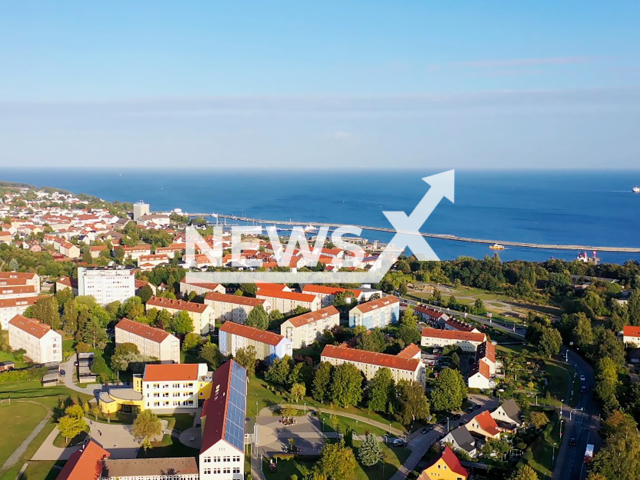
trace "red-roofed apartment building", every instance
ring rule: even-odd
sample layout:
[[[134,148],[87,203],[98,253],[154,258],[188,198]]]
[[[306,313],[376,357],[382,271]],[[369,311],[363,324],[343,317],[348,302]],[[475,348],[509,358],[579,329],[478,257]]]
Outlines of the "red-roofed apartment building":
[[[24,349],[28,357],[35,363],[62,362],[62,338],[60,334],[56,332],[48,325],[41,323],[37,320],[27,318],[21,315],[17,315],[8,322],[9,343],[10,347],[14,350]]]
[[[247,297],[223,293],[211,292],[205,295],[204,303],[212,308],[214,321],[218,323],[223,323],[227,321],[231,321],[237,323],[244,324],[248,316],[256,306],[262,305],[267,313],[270,311],[270,305],[266,300],[251,297]]]
[[[180,339],[162,329],[156,328],[124,318],[115,326],[115,340],[116,346],[125,343],[132,343],[136,345],[140,353],[146,357],[155,358],[163,362],[167,362],[180,363]]]
[[[173,315],[181,311],[187,311],[194,323],[194,333],[201,334],[206,334],[213,330],[215,326],[215,321],[212,308],[209,305],[177,300],[154,296],[149,299],[146,305],[146,309],[154,308],[167,311]]]
[[[280,330],[282,335],[291,340],[293,349],[298,349],[310,345],[320,338],[325,331],[339,325],[340,321],[340,313],[334,306],[327,306],[325,308],[290,318],[281,324]]]
[[[467,429],[471,432],[474,432],[486,438],[498,439],[500,436],[502,431],[489,411],[485,410],[470,420],[466,425]]]
[[[399,309],[400,303],[398,298],[390,295],[358,305],[349,311],[349,327],[363,326],[368,329],[379,328],[383,328],[390,324],[396,323],[399,319]]]
[[[270,362],[277,358],[282,358],[287,355],[292,357],[292,343],[288,338],[269,331],[266,331],[232,322],[225,322],[219,329],[219,333],[218,338],[220,351],[225,355],[230,355],[235,356],[238,350],[252,345],[256,351],[256,358],[259,360],[266,360]]]
[[[246,403],[246,371],[240,364],[230,359],[215,371],[212,382],[211,395],[205,402],[202,412],[202,439],[199,457],[200,480],[244,480],[244,458]]]
[[[421,345],[424,347],[437,347],[441,348],[452,345],[460,347],[464,352],[475,352],[480,344],[486,341],[486,335],[483,333],[468,332],[453,330],[445,330],[430,328],[424,328],[422,332]]]
[[[226,293],[226,289],[222,284],[216,283],[212,283],[198,282],[194,280],[189,280],[187,276],[180,281],[180,291],[184,297],[194,291],[198,295],[205,295],[212,292],[222,294]]]
[[[408,381],[413,380],[425,386],[425,368],[423,362],[418,358],[405,358],[410,351],[403,355],[392,355],[367,351],[353,348],[330,345],[326,345],[321,355],[321,361],[330,363],[336,367],[344,363],[350,363],[363,372],[367,380],[371,380],[379,369],[386,368],[390,370],[395,381],[406,380]]]
[[[103,468],[103,461],[111,455],[97,443],[92,439],[86,444],[72,454],[56,478],[56,480],[96,480],[100,479]]]
[[[342,293],[347,292],[352,293],[355,298],[355,303],[362,301],[363,295],[362,290],[350,289],[320,285],[307,284],[303,287],[302,292],[318,296],[320,298],[321,306],[326,307],[334,304],[335,296]]]
[[[629,346],[636,347],[640,347],[640,326],[625,326],[623,330],[623,340],[624,344]]]
[[[28,307],[34,304],[38,299],[46,297],[33,296],[31,297],[25,297],[9,299],[0,299],[0,326],[3,330],[7,330],[9,321],[17,315],[22,315]]]
[[[271,305],[271,309],[280,311],[284,315],[288,315],[298,307],[306,308],[311,311],[319,310],[321,302],[319,296],[303,293],[290,292],[283,290],[279,290],[266,286],[261,286],[257,292],[256,298],[266,300]]]

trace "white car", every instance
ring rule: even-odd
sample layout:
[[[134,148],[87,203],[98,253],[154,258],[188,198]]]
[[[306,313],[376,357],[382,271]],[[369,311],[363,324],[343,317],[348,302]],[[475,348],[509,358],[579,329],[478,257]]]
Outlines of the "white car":
[[[586,377],[583,375],[581,375],[580,378],[581,381],[584,382],[586,381]]]

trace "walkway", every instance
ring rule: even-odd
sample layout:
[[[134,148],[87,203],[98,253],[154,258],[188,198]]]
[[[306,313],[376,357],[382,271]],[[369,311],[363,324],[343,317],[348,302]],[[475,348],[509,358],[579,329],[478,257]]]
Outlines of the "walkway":
[[[28,447],[35,438],[44,428],[52,417],[52,411],[47,409],[47,413],[42,421],[38,423],[31,433],[27,437],[5,462],[0,469],[0,472],[4,471],[14,466],[20,459]],[[45,407],[39,403],[26,400],[16,400],[17,402],[24,403],[30,403]]]
[[[103,384],[90,384],[83,387],[75,384],[74,380],[76,369],[74,362],[75,355],[73,355],[70,360],[60,365],[60,369],[65,371],[65,375],[63,378],[64,385],[71,390],[84,394],[93,396],[97,398],[97,393],[103,390]]]

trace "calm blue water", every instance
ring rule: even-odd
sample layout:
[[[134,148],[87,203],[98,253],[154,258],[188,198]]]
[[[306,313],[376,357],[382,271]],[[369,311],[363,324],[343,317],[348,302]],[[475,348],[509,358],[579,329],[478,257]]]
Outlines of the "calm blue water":
[[[324,221],[381,226],[390,226],[381,211],[403,210],[410,213],[429,187],[420,178],[438,172],[430,171],[370,172],[366,171],[325,172],[315,171],[288,173],[194,170],[159,171],[67,170],[4,170],[0,174],[0,179],[57,187],[79,193],[88,193],[112,201],[136,201],[141,199],[151,204],[152,211],[180,208],[188,212],[216,212],[264,218],[290,219],[303,222]],[[580,244],[635,247],[640,245],[640,195],[631,194],[631,187],[640,183],[640,172],[542,172],[538,171],[500,172],[456,171],[456,204],[444,199],[421,230],[470,237],[558,244]],[[480,257],[493,253],[484,245],[428,239],[440,258],[449,259],[464,255]],[[579,252],[510,248],[499,253],[502,259],[546,260],[551,257],[571,259]],[[599,253],[603,261],[620,263],[630,258],[640,260],[640,255]],[[390,237],[382,233],[364,232],[366,238],[388,241]]]

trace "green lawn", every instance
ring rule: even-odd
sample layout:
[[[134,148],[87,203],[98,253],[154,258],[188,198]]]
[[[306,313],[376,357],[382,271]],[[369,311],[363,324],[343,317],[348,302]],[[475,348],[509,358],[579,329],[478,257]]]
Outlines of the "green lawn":
[[[574,369],[569,365],[550,359],[545,359],[545,369],[549,376],[549,381],[548,392],[556,399],[558,404],[562,401],[566,404],[567,390],[568,385],[573,384],[573,395],[570,400],[569,405],[574,406],[577,402],[580,392],[579,379],[574,378]]]
[[[337,426],[340,432],[344,434],[349,429],[360,435],[364,435],[367,431],[372,434],[379,436],[384,436],[387,432],[379,428],[361,423],[363,422],[356,423],[356,420],[349,418],[340,416],[339,414],[336,414]],[[335,432],[333,415],[321,413],[319,417],[321,421],[324,420],[323,424],[324,432]]]
[[[9,405],[4,405],[0,406],[0,423],[3,431],[11,434],[0,435],[0,467],[9,457],[20,445],[36,426],[46,415],[47,411],[43,406],[35,404],[14,401]]]
[[[22,368],[28,365],[24,360],[18,360],[12,353],[0,351],[0,362],[9,361],[11,361],[15,363],[15,368]]]
[[[0,399],[10,398],[13,399],[27,399],[32,400],[52,408],[57,406],[59,397],[63,399],[69,397],[76,399],[80,398],[83,402],[92,399],[92,396],[75,392],[62,385],[51,387],[42,387],[39,381],[26,381],[3,384],[0,388]]]
[[[55,480],[60,472],[61,469],[66,462],[60,461],[61,462],[51,461],[38,461],[34,462],[30,462],[23,477],[28,480]]]
[[[251,379],[249,383],[247,395],[247,417],[255,416],[257,411],[261,410],[266,407],[273,406],[285,403],[290,404],[295,404],[289,398],[285,398],[279,393],[268,390],[268,383],[262,379],[256,377]],[[391,423],[391,426],[400,430],[406,431],[405,427],[395,420],[390,420],[374,412],[354,407],[340,408],[342,407],[334,407],[336,414],[347,413],[358,415],[386,424]],[[304,408],[305,402],[307,410],[314,408],[332,408],[331,405],[323,405],[308,396],[302,401],[297,403],[298,408]],[[258,408],[256,411],[256,402]]]
[[[160,415],[159,418],[168,422],[167,427],[169,429],[175,429],[181,432],[188,429],[192,427],[194,422],[194,416],[190,414],[186,413],[180,413],[172,415]]]
[[[540,437],[532,444],[533,459],[528,464],[536,470],[541,480],[551,480],[555,463],[558,459],[558,448],[561,444],[560,433],[560,422],[556,414],[553,419],[554,424],[552,432],[548,438]],[[555,460],[554,457],[554,450],[555,452]]]
[[[156,458],[165,457],[169,458],[174,457],[195,457],[199,455],[199,450],[188,447],[181,443],[180,443],[179,439],[165,434],[160,442],[153,443],[153,448],[148,450],[146,454],[142,448],[140,448],[137,458]]]
[[[393,476],[408,457],[411,452],[404,448],[391,448],[383,444],[381,445],[384,456],[383,462],[377,466],[369,468],[363,467],[359,463],[353,478],[356,480],[387,480]],[[278,460],[276,473],[269,470],[269,464],[267,460],[263,464],[263,471],[267,480],[281,480],[290,478],[291,475],[297,475],[299,479],[304,478],[312,471],[317,462],[313,461],[295,460]],[[354,442],[354,451],[360,443]]]

